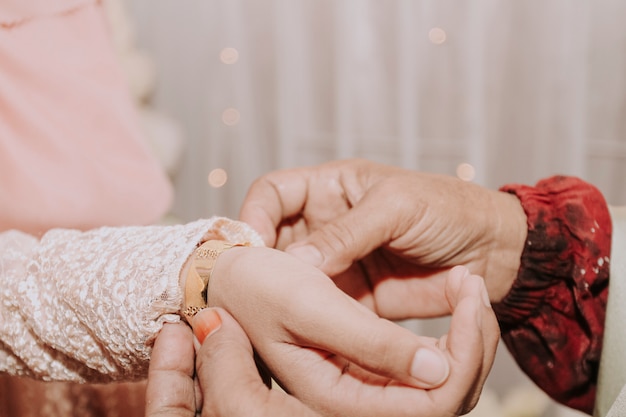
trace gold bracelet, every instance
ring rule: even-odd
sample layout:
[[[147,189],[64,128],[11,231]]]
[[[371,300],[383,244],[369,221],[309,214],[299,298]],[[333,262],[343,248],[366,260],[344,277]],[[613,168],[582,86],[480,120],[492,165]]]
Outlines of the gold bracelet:
[[[241,244],[234,244],[219,240],[208,240],[198,247],[192,255],[191,264],[188,270],[185,285],[182,315],[189,322],[201,310],[207,307],[207,295],[208,286],[213,269],[220,254],[226,250],[235,246],[249,246],[249,243]]]

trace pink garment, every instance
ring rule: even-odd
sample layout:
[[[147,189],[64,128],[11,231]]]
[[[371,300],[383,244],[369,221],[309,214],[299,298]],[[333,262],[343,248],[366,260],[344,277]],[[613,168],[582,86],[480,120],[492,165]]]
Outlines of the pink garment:
[[[0,0],[0,230],[19,229],[39,236],[52,227],[62,227],[86,229],[103,225],[148,224],[159,219],[169,208],[172,192],[169,182],[145,143],[123,75],[117,65],[101,5],[98,0]],[[0,374],[0,417],[44,417],[144,416],[144,383],[98,384],[44,382]]]
[[[159,220],[169,207],[172,193],[168,179],[151,152],[139,126],[137,115],[123,75],[118,66],[101,5],[95,0],[1,0],[0,5],[0,230],[14,228],[39,235],[50,227],[68,227],[86,229],[103,225],[145,224]]]

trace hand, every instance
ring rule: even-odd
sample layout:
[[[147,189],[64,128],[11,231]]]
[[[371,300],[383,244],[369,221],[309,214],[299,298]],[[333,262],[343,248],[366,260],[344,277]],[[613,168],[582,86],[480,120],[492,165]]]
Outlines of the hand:
[[[237,322],[225,310],[205,309],[194,318],[194,329],[200,343],[207,339],[198,350],[197,358],[194,362],[193,333],[186,324],[165,324],[157,338],[152,353],[146,392],[146,417],[193,417],[197,416],[230,417],[264,416],[287,417],[320,417],[316,413],[294,398],[281,391],[268,389],[257,371],[250,342]],[[210,338],[206,337],[219,329],[220,333]]]
[[[294,397],[278,389],[269,389],[264,383],[257,370],[252,347],[244,331],[229,313],[222,309],[206,309],[198,313],[192,323],[198,341],[202,344],[197,354],[196,364],[197,376],[203,397],[202,415],[230,417],[265,416],[270,417],[318,417],[320,416]]]
[[[392,319],[441,315],[442,274],[454,265],[465,265],[473,272],[484,277],[492,301],[499,301],[508,291],[516,276],[527,230],[525,215],[516,196],[491,190],[447,176],[421,173],[360,160],[334,162],[314,167],[277,171],[260,178],[252,185],[243,204],[240,217],[261,233],[267,245],[282,249],[316,266],[335,279],[340,287],[384,317]]]
[[[453,314],[450,333],[433,343],[446,352],[451,364],[450,377],[442,386],[428,391],[405,386],[368,373],[363,369],[338,358],[321,354],[313,349],[293,348],[283,358],[287,372],[294,372],[291,381],[292,393],[317,410],[317,413],[295,398],[280,391],[266,389],[256,369],[252,348],[244,332],[233,318],[223,309],[207,309],[197,314],[192,323],[197,339],[203,343],[197,354],[196,371],[202,400],[193,401],[193,356],[191,352],[191,332],[182,325],[166,325],[157,339],[151,361],[147,394],[147,416],[193,416],[197,406],[201,416],[215,416],[244,417],[252,414],[262,416],[306,416],[371,415],[429,417],[448,416],[467,412],[474,406],[493,360],[499,334],[493,313],[484,303],[485,291],[481,278],[470,276],[465,268],[455,268],[446,281],[446,292]],[[309,395],[308,387],[310,382],[324,385],[330,398],[319,398]],[[302,362],[309,371],[304,375],[298,374]],[[174,381],[179,389],[172,391]]]
[[[283,252],[266,248],[239,248],[231,248],[220,255],[209,283],[209,305],[222,307],[236,318],[276,380],[291,394],[322,415],[395,416],[415,416],[415,410],[424,410],[424,416],[432,416],[439,412],[456,412],[472,403],[475,391],[479,392],[492,361],[499,335],[499,329],[492,311],[483,300],[488,300],[482,279],[469,274],[466,268],[460,267],[444,279],[444,294],[440,308],[453,317],[449,334],[441,339],[419,336],[389,321],[382,319],[338,289],[330,279],[320,271]],[[440,397],[430,395],[436,387],[442,387]],[[427,388],[430,394],[412,387]]]

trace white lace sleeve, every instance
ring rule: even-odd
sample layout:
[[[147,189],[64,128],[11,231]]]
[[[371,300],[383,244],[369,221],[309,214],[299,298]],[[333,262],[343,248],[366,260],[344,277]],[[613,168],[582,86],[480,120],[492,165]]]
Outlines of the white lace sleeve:
[[[164,322],[178,322],[182,299],[178,281],[182,266],[207,230],[231,242],[250,242],[256,246],[263,245],[260,237],[247,225],[227,219],[215,217],[183,225],[104,228],[84,232],[61,229],[50,230],[41,240],[17,231],[0,232],[0,372],[31,376],[39,379],[95,382],[136,380],[146,376],[152,342]]]

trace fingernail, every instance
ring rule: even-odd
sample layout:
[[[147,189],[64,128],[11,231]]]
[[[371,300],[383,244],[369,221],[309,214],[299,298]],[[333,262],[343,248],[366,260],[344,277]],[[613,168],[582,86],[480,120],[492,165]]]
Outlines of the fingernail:
[[[206,338],[217,331],[221,327],[222,321],[217,311],[211,308],[206,308],[197,313],[192,319],[191,324],[194,334],[200,343],[201,345]]]
[[[443,355],[427,348],[420,348],[415,354],[411,368],[411,375],[415,378],[426,383],[431,384],[435,386],[441,384],[448,377],[449,369],[448,362],[443,356]]]
[[[491,305],[488,293],[486,287],[484,279],[481,276],[477,275],[472,275],[472,279],[473,278],[475,282],[471,283],[477,288],[478,292],[479,290],[480,296],[484,305],[490,309]]]
[[[448,278],[451,288],[455,289],[453,296],[458,297],[459,290],[461,292],[462,283],[470,274],[468,269],[464,266],[457,265],[449,271]]]
[[[302,261],[313,266],[319,267],[323,264],[324,259],[321,253],[315,246],[311,245],[305,245],[303,246],[298,246],[291,249],[287,247],[287,250],[285,251],[298,258]]]
[[[464,280],[468,275],[469,277],[469,271],[466,267],[462,266],[455,266],[450,270],[449,274],[449,278],[455,281],[460,283],[460,281]]]
[[[460,265],[455,265],[450,271],[451,274],[455,274],[459,275],[459,277],[463,278],[469,275],[469,271],[467,268],[467,267]]]
[[[488,293],[486,289],[486,287],[483,283],[482,288],[482,295],[483,303],[484,303],[486,307],[490,308],[491,306],[491,305]]]
[[[475,310],[477,310],[476,318],[476,322],[479,329],[482,330],[483,328],[483,309],[479,307]]]

